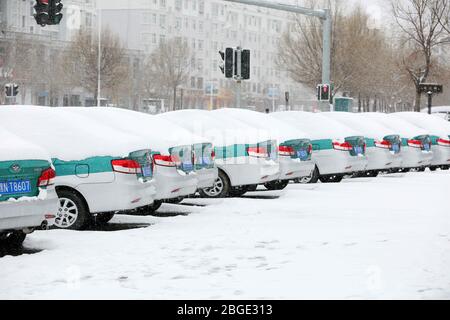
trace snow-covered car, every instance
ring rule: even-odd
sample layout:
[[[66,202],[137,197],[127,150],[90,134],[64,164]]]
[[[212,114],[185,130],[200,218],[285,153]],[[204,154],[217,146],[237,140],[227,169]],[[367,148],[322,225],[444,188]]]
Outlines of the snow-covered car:
[[[218,175],[218,171],[213,159],[214,154],[212,144],[208,139],[192,134],[188,131],[166,120],[150,115],[134,111],[116,108],[93,108],[73,107],[63,109],[98,121],[102,123],[130,134],[137,135],[147,141],[152,146],[154,165],[154,178],[156,190],[155,201],[154,205],[149,208],[156,211],[163,201],[178,200],[195,193],[200,188],[212,187]]]
[[[431,136],[433,156],[430,168],[431,170],[435,170],[438,168],[449,169],[450,163],[450,123],[447,121],[438,117],[422,113],[412,112],[402,112],[393,114],[392,116],[398,117],[407,121],[429,132]]]
[[[401,148],[402,143],[400,135],[394,130],[388,128],[377,121],[363,117],[359,114],[344,112],[326,112],[321,114],[337,121],[338,121],[347,126],[364,134],[366,142],[366,152],[368,159],[368,164],[364,173],[363,176],[367,176],[374,177],[378,175],[380,171],[389,171],[401,168],[402,163]]]
[[[56,172],[55,185],[57,194],[59,198],[59,207],[56,215],[55,226],[60,228],[83,229],[93,222],[101,223],[109,221],[115,213],[124,212],[147,206],[153,203],[155,191],[152,179],[153,175],[152,169],[151,152],[148,142],[136,136],[126,134],[85,117],[72,114],[58,108],[30,106],[5,106],[0,109],[0,125],[18,136],[39,146],[49,153]]]
[[[54,188],[55,172],[48,154],[42,149],[12,134],[0,126],[0,134],[2,138],[0,142],[0,247],[7,246],[20,246],[28,233],[32,232],[36,229],[46,229],[54,224],[55,217],[58,207],[58,199]]]
[[[367,119],[371,119],[379,122],[383,125],[400,134],[402,141],[402,167],[403,171],[408,171],[411,169],[416,169],[423,170],[430,165],[433,158],[433,153],[431,149],[432,142],[428,131],[416,126],[405,120],[391,115],[380,113],[368,112],[370,113],[362,113],[361,116]]]
[[[213,187],[200,190],[203,197],[214,197],[239,196],[252,189],[256,185],[263,184],[279,179],[280,167],[278,162],[277,145],[266,132],[258,131],[242,122],[227,116],[200,110],[182,110],[158,115],[157,117],[168,120],[185,128],[192,133],[206,137],[214,143],[215,163],[219,169],[219,175]]]
[[[270,190],[280,190],[285,188],[289,183],[289,181],[308,177],[312,174],[315,165],[311,159],[312,151],[312,145],[310,139],[307,138],[307,134],[292,126],[278,119],[263,113],[243,109],[225,108],[213,111],[214,113],[223,114],[230,116],[260,130],[268,130],[272,140],[277,140],[278,144],[278,151],[280,167],[280,175],[279,180],[266,183],[265,187]]]
[[[344,176],[365,171],[368,163],[366,152],[366,145],[364,135],[342,124],[319,113],[315,113],[292,111],[271,113],[273,117],[292,125],[307,133],[311,140],[313,148],[313,153],[312,158],[315,163],[315,167],[309,183],[315,183],[319,180],[325,183],[330,183],[340,182]]]

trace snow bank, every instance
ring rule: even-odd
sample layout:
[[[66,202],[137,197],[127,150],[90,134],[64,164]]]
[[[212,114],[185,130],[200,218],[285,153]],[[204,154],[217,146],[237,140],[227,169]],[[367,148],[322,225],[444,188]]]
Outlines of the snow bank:
[[[49,154],[41,148],[36,145],[22,139],[8,131],[4,129],[4,125],[2,123],[1,115],[0,117],[0,161],[23,160],[47,160],[51,163]]]
[[[393,130],[372,119],[362,117],[360,114],[344,112],[326,112],[320,114],[340,122],[345,125],[358,131],[362,133],[365,137],[380,140],[387,136],[392,135],[399,134]]]
[[[438,117],[426,114],[414,112],[401,112],[390,115],[393,117],[402,119],[407,121],[429,132],[430,134],[441,137],[448,137],[450,134],[450,122]]]
[[[227,146],[237,144],[252,144],[264,141],[271,140],[271,136],[267,130],[262,130],[249,126],[243,122],[223,114],[219,114],[202,110],[181,110],[158,115],[157,117],[168,120],[181,126],[187,129],[191,132],[206,137],[212,141],[215,146]]]
[[[61,108],[68,112],[93,119],[121,131],[138,136],[146,140],[150,146],[152,150],[162,152],[169,152],[169,149],[177,146],[188,145],[199,143],[207,143],[212,142],[206,138],[198,136],[190,133],[189,131],[166,120],[158,117],[130,110],[115,108],[97,108],[72,107],[68,108]]]
[[[223,114],[239,120],[247,124],[260,130],[266,130],[271,135],[272,139],[278,140],[279,143],[285,142],[289,140],[302,139],[308,138],[308,134],[274,117],[270,117],[266,114],[244,109],[226,108],[213,111],[211,113]]]
[[[63,108],[57,108],[30,106],[6,106],[0,108],[0,126],[12,132],[20,137],[37,145],[46,150],[52,158],[56,158],[64,161],[79,160],[96,156],[111,156],[124,157],[133,151],[150,148],[149,142],[134,135],[130,135],[118,130],[116,130],[97,121],[65,111]]]
[[[310,138],[314,140],[325,139],[336,139],[343,140],[348,137],[355,136],[361,136],[363,134],[344,125],[333,119],[327,117],[319,113],[315,113],[293,111],[279,112],[273,113],[270,115],[280,120],[297,127],[301,130],[307,133]]]
[[[416,136],[429,134],[429,132],[410,123],[400,118],[391,116],[387,114],[379,113],[375,113],[369,112],[371,113],[362,113],[361,116],[368,119],[372,119],[377,121],[384,125],[400,134],[402,138],[411,138]]]

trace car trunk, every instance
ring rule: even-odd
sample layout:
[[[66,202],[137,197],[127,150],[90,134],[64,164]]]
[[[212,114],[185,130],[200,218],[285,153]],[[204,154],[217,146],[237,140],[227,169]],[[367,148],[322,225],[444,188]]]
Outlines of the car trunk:
[[[365,155],[366,151],[366,143],[364,137],[360,136],[355,136],[351,137],[346,137],[345,141],[350,144],[352,148],[349,151],[350,155],[352,156],[356,156]]]
[[[294,159],[299,159],[302,161],[307,161],[311,160],[312,153],[312,149],[311,140],[307,139],[297,139],[295,140],[290,140],[280,144],[280,146],[287,147],[288,147],[291,152],[291,158]]]
[[[211,143],[204,143],[200,144],[194,144],[193,149],[193,158],[194,166],[195,170],[207,169],[211,169],[214,168],[214,159],[213,157],[214,151],[213,147]]]
[[[193,154],[193,150],[192,146],[188,145],[184,146],[180,146],[174,147],[169,149],[170,154],[174,163],[175,163],[177,169],[187,173],[194,171]]]
[[[0,202],[10,199],[16,199],[22,197],[33,197],[38,195],[39,191],[38,184],[38,180],[42,172],[50,167],[48,161],[42,160],[23,160],[19,161],[6,161],[0,162]]]
[[[153,176],[153,164],[152,151],[150,150],[139,150],[141,151],[136,151],[129,154],[129,158],[134,161],[138,162],[141,167],[141,168],[140,172],[136,173],[138,178],[142,178],[145,180],[151,180]]]

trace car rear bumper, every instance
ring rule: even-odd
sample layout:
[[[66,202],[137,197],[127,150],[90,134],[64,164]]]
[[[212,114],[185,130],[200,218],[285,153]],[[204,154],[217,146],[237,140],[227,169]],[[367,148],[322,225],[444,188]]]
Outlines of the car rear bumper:
[[[437,147],[433,147],[433,158],[431,164],[433,166],[450,165],[450,147],[440,146],[435,146]]]
[[[114,182],[106,183],[89,183],[79,185],[75,188],[85,197],[91,213],[96,213],[116,211],[126,211],[152,204],[155,198],[155,194],[156,192],[153,180],[145,183],[138,180],[136,175],[122,174],[116,172]]]
[[[403,168],[415,168],[419,167],[430,166],[433,159],[433,152],[425,152],[418,148],[407,147],[403,147],[402,150],[402,156],[403,160],[402,165]]]
[[[41,193],[39,198],[32,198],[29,200],[22,199],[16,202],[4,202],[0,203],[0,231],[21,230],[27,228],[35,228],[39,227],[44,223],[51,227],[54,223],[54,218],[58,209],[58,199],[54,188],[52,187]]]
[[[279,164],[280,162],[280,173],[279,180],[288,180],[300,178],[310,176],[315,166],[314,162],[310,160],[308,161],[302,161],[299,159],[292,159],[289,157],[280,157]]]
[[[387,149],[377,148],[368,148],[367,150],[368,164],[366,168],[367,171],[378,170],[383,170],[396,168],[400,168],[402,165],[402,157],[401,153],[395,154]]]
[[[196,171],[198,183],[198,189],[209,188],[207,187],[212,187],[217,179],[218,175],[218,170],[216,166],[215,168],[211,169],[203,169]]]
[[[155,168],[154,179],[156,190],[155,200],[164,200],[187,196],[190,195],[195,194],[198,188],[198,176],[196,173],[186,174],[178,172],[177,168],[171,167],[166,167],[158,166]]]
[[[280,164],[272,160],[268,160],[260,158],[242,157],[243,159],[235,158],[235,161],[227,161],[227,163],[216,163],[228,176],[233,187],[239,186],[261,184],[280,179]]]
[[[321,150],[313,153],[313,157],[314,161],[318,167],[319,171],[321,175],[349,174],[355,172],[365,171],[368,164],[368,160],[367,156],[351,156],[348,152],[344,151],[332,150]]]

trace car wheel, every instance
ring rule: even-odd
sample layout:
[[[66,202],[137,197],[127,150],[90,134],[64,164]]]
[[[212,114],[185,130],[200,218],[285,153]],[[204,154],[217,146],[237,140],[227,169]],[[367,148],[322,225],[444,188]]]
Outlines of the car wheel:
[[[246,187],[247,192],[255,192],[257,190],[258,186],[259,185],[254,184],[256,185],[250,185]]]
[[[277,181],[272,181],[265,184],[264,185],[265,188],[272,191],[282,190],[286,188],[289,184],[289,181],[287,180],[279,180]]]
[[[317,166],[316,165],[313,171],[312,171],[310,176],[303,177],[298,179],[296,179],[296,183],[305,184],[314,184],[318,182],[319,180],[320,175],[319,170]]]
[[[100,213],[102,214],[98,214],[95,218],[95,223],[98,225],[105,225],[113,218],[115,214],[113,213]]]
[[[442,165],[441,170],[449,170],[450,168],[449,166],[443,166]]]
[[[209,198],[223,198],[228,196],[231,190],[231,184],[227,176],[223,171],[219,170],[218,178],[215,181],[213,186],[208,188],[200,189],[199,192],[202,197]]]
[[[148,208],[150,212],[155,212],[162,206],[163,202],[162,200],[155,200],[152,205],[149,205]]]
[[[57,228],[65,229],[78,230],[82,230],[88,226],[91,221],[91,216],[84,201],[80,197],[77,193],[69,190],[61,190],[57,192],[59,199],[59,207],[56,215],[55,224]]]
[[[431,172],[437,171],[438,167],[432,166],[433,167],[429,167],[430,171],[433,171]]]
[[[6,235],[6,237],[0,240],[0,245],[1,247],[12,248],[20,248],[22,245],[26,237],[26,234],[21,231],[15,231]]]
[[[324,176],[320,177],[320,181],[323,183],[340,183],[343,179],[344,177],[341,175],[332,175],[330,176]]]

